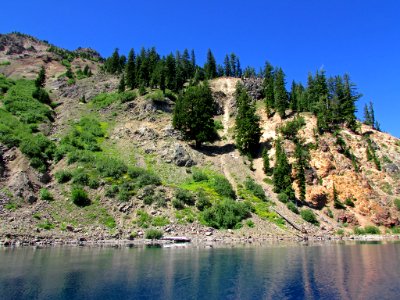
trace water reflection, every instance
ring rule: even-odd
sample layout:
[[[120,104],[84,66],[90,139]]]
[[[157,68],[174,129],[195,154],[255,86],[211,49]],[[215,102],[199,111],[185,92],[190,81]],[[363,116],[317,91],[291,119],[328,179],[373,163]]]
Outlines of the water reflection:
[[[35,249],[30,248],[0,249],[0,287],[2,299],[278,299],[391,299],[395,299],[400,293],[398,282],[400,275],[400,243],[373,244],[368,242],[356,244],[329,244],[325,245],[253,247],[206,249],[187,248],[181,249],[163,249],[158,247],[136,248],[57,248]]]

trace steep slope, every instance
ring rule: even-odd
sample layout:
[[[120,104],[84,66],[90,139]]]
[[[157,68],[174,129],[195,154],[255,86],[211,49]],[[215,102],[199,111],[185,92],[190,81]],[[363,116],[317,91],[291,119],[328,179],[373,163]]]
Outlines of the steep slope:
[[[31,124],[33,137],[42,132],[54,145],[55,151],[46,171],[39,171],[32,167],[32,163],[19,147],[0,145],[0,236],[2,241],[17,240],[24,243],[86,240],[135,239],[144,237],[149,228],[156,228],[168,235],[184,235],[199,241],[247,241],[269,239],[327,238],[341,228],[351,233],[354,226],[376,225],[390,227],[399,225],[399,213],[394,204],[399,195],[400,141],[395,138],[362,125],[360,133],[353,133],[344,128],[339,133],[344,142],[338,143],[338,135],[326,134],[319,136],[315,134],[316,118],[308,113],[302,115],[306,123],[298,133],[311,147],[307,176],[306,201],[298,204],[300,209],[313,208],[321,225],[315,226],[305,221],[280,201],[263,169],[262,158],[251,161],[240,155],[234,144],[234,132],[236,105],[234,94],[236,85],[241,80],[236,78],[218,78],[209,82],[217,104],[215,120],[223,125],[219,129],[220,140],[196,149],[171,127],[172,113],[177,95],[169,91],[164,95],[158,90],[148,89],[143,96],[136,91],[127,91],[121,94],[115,93],[119,80],[118,76],[101,73],[102,59],[92,50],[66,51],[24,34],[0,35],[0,72],[13,79],[25,78],[34,79],[42,65],[47,73],[46,87],[54,103],[48,107],[53,117],[43,123]],[[207,225],[197,203],[204,194],[213,206],[224,201],[231,184],[238,203],[248,203],[252,208],[252,213],[233,230],[216,230]],[[267,119],[261,102],[256,102],[261,117],[262,145],[270,147],[269,156],[274,166],[274,144],[282,125],[293,120],[294,115],[282,121],[277,115]],[[80,207],[73,203],[73,189],[79,184],[87,194],[92,204]],[[64,74],[70,67],[75,74],[87,65],[94,75],[69,81]],[[180,190],[188,192],[195,205],[185,203],[182,208],[177,208],[176,201]],[[340,209],[333,208],[333,185],[335,185],[339,200],[344,203],[349,198],[354,204],[354,208],[349,204]],[[294,162],[294,143],[288,139],[283,142],[290,161]],[[263,201],[257,194],[255,184],[265,192],[267,201]],[[355,157],[352,162],[345,154],[350,151]],[[69,179],[60,180],[61,174],[68,175]],[[2,109],[11,118],[2,101]],[[354,163],[360,168],[355,170]]]

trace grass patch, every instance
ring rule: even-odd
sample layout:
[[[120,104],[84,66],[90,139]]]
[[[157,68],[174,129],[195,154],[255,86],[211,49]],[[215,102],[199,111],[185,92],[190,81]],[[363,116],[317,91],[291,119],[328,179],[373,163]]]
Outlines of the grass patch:
[[[97,109],[102,109],[107,107],[115,103],[124,103],[126,102],[135,100],[138,94],[134,91],[124,91],[126,92],[118,93],[115,92],[111,93],[103,93],[99,94],[92,99],[90,103],[90,106]]]
[[[36,227],[46,230],[50,230],[55,228],[54,224],[53,224],[47,220],[45,222],[38,224],[38,226]]]
[[[4,61],[0,61],[0,66],[7,66],[11,64],[11,62],[6,60]]]
[[[163,232],[161,230],[155,229],[148,229],[145,234],[145,238],[148,239],[157,240],[162,238],[163,236]]]
[[[371,226],[365,226],[364,228],[358,227],[354,228],[354,234],[358,235],[375,234],[379,234],[381,233],[379,228],[375,226],[369,225]]]
[[[43,187],[40,191],[40,196],[41,200],[48,201],[53,201],[54,199],[52,195],[48,189],[44,188]]]

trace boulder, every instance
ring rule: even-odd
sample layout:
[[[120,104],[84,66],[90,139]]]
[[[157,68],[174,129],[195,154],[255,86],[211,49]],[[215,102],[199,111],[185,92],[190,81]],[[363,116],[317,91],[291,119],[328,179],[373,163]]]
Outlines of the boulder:
[[[360,225],[357,219],[354,214],[353,214],[349,212],[342,212],[338,214],[337,220],[338,222],[350,224],[354,226]]]

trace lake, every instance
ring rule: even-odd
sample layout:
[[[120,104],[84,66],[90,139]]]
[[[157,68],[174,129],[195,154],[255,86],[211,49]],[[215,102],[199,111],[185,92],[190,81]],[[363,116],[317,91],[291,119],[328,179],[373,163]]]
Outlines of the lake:
[[[335,243],[302,245],[296,244],[289,245],[243,246],[220,248],[195,248],[123,247],[119,248],[103,247],[5,248],[0,248],[0,299],[190,299],[396,299],[400,298],[400,242],[360,242],[358,243]]]

